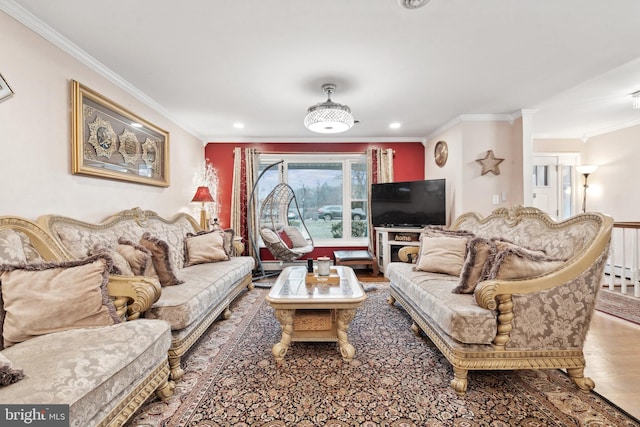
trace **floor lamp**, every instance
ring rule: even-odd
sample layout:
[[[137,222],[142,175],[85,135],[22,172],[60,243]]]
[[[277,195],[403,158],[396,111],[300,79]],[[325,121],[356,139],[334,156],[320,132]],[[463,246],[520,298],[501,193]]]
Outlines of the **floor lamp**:
[[[588,176],[592,173],[597,169],[597,165],[583,165],[575,167],[579,173],[583,175],[584,178],[582,212],[586,212],[586,201],[588,185]]]
[[[205,203],[214,201],[212,196],[208,187],[204,186],[199,186],[191,202],[201,202],[200,223],[200,228],[203,230],[208,230],[207,215],[205,208]]]

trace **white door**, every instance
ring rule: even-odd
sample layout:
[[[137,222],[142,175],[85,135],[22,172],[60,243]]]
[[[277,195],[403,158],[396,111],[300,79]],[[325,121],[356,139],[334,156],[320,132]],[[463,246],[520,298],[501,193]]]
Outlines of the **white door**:
[[[547,155],[539,153],[533,156],[533,206],[545,212],[557,220],[566,219],[575,214],[576,194],[575,166],[579,158],[578,154]]]
[[[557,220],[560,215],[558,204],[558,160],[556,156],[535,156],[533,159],[533,206],[547,213],[553,218]]]

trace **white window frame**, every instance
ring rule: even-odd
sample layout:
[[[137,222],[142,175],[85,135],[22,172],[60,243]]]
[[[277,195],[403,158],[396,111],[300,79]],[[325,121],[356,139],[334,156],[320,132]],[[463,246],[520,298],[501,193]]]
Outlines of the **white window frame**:
[[[259,155],[259,163],[268,165],[282,160],[284,162],[277,166],[279,175],[284,182],[288,182],[288,163],[341,163],[343,172],[342,193],[343,219],[343,238],[326,238],[322,239],[313,237],[315,247],[333,247],[368,246],[368,237],[351,237],[351,220],[345,221],[345,218],[351,219],[351,201],[364,201],[367,207],[367,199],[351,199],[351,179],[352,165],[356,163],[362,163],[366,164],[366,154],[350,153],[332,153],[282,154],[264,153]],[[371,213],[367,212],[367,218]],[[373,230],[367,230],[368,234]],[[366,219],[368,225],[369,218]]]

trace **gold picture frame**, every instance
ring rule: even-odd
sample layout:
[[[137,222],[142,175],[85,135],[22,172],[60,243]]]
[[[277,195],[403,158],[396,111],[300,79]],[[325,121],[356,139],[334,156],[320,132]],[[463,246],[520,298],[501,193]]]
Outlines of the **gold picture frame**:
[[[169,133],[139,117],[112,101],[76,81],[72,81],[73,110],[72,115],[72,173],[77,174],[132,182],[163,187],[169,187]]]

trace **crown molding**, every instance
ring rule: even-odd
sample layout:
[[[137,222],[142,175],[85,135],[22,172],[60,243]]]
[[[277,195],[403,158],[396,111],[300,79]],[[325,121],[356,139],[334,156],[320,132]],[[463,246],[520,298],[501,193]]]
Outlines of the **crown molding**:
[[[479,122],[502,121],[506,121],[511,125],[519,118],[532,113],[536,110],[520,110],[512,113],[498,114],[460,114],[436,129],[425,139],[427,140],[431,140],[438,137],[441,134],[447,131],[457,125],[463,122]]]
[[[0,0],[0,9],[33,31],[100,75],[149,107],[156,111],[182,128],[203,142],[205,141],[199,133],[182,123],[167,110],[154,100],[118,75],[78,46],[70,41],[61,34],[12,0]]]
[[[621,130],[640,125],[640,118],[635,120],[626,122],[589,132],[585,132],[578,134],[568,134],[538,133],[533,133],[531,138],[538,139],[579,139],[585,142],[590,138]]]

